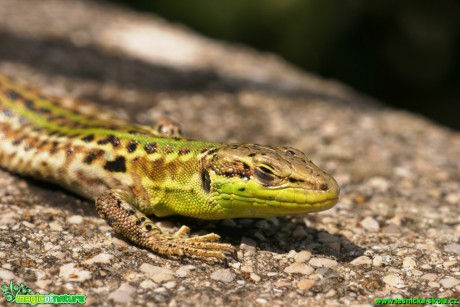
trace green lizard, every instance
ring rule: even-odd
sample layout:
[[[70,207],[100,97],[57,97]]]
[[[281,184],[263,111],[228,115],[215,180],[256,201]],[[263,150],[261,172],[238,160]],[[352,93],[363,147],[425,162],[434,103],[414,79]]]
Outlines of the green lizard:
[[[219,236],[213,233],[201,236],[187,237],[190,229],[184,225],[173,235],[164,234],[147,216],[152,215],[160,217],[176,214],[202,219],[219,219],[249,217],[259,218],[316,212],[332,207],[338,200],[339,188],[335,180],[315,165],[301,152],[293,148],[264,146],[255,144],[230,144],[184,139],[176,125],[168,123],[150,127],[131,124],[119,119],[90,103],[74,99],[54,97],[0,75],[0,166],[13,172],[56,183],[84,197],[95,201],[97,211],[115,231],[136,243],[162,255],[184,255],[188,256],[225,258],[225,253],[235,251],[231,244],[218,243]]]

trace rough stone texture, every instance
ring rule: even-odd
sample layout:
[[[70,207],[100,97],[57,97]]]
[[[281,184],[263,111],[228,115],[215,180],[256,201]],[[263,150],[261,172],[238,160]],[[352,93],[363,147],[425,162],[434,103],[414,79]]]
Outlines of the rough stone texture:
[[[341,200],[335,208],[318,214],[281,218],[208,222],[175,217],[161,220],[160,227],[172,232],[185,222],[196,232],[218,232],[224,241],[240,247],[237,260],[229,259],[228,268],[220,262],[161,258],[114,235],[103,220],[99,219],[92,204],[55,186],[0,171],[0,277],[4,284],[11,278],[43,293],[86,293],[88,303],[99,305],[125,304],[188,305],[337,305],[372,304],[375,297],[459,297],[460,173],[460,135],[416,115],[386,107],[336,82],[326,81],[298,70],[272,55],[259,53],[247,48],[209,40],[181,26],[171,24],[157,17],[94,1],[30,0],[0,0],[0,72],[20,78],[54,93],[80,96],[109,107],[130,120],[151,125],[159,118],[168,117],[180,122],[189,137],[216,140],[289,145],[303,150],[318,164],[336,177],[342,188]],[[298,253],[309,250],[312,258],[333,260],[334,265],[318,267],[309,275],[287,273],[284,268],[292,266]],[[145,268],[165,268],[170,273],[151,272]],[[216,278],[216,272],[224,272],[233,278]],[[62,274],[70,263],[75,274]],[[102,254],[105,261],[96,261]]]

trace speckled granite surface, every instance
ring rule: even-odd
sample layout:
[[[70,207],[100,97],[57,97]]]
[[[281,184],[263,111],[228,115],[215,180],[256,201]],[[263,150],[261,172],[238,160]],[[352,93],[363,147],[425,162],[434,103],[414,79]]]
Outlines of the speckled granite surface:
[[[336,82],[327,81],[297,70],[273,55],[261,54],[250,49],[209,40],[180,26],[171,24],[154,16],[137,13],[101,2],[46,0],[0,0],[0,72],[19,78],[54,93],[83,97],[114,109],[127,119],[147,124],[166,116],[180,122],[189,138],[286,145],[302,149],[317,163],[336,177],[342,188],[342,198],[335,208],[321,213],[287,218],[230,220],[214,222],[197,221],[176,217],[158,221],[164,230],[172,232],[186,222],[195,234],[214,231],[239,248],[237,261],[230,259],[227,267],[219,263],[161,258],[114,235],[104,221],[99,219],[92,204],[55,186],[0,171],[0,277],[2,284],[13,279],[41,293],[86,293],[88,303],[111,305],[254,305],[373,305],[375,298],[459,297],[460,287],[460,135],[413,114],[388,108]]]

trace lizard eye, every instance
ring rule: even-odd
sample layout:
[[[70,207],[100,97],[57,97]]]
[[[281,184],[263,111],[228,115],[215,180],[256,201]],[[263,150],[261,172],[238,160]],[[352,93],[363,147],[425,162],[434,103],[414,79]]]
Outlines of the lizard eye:
[[[254,169],[254,174],[257,179],[262,183],[265,184],[269,184],[275,180],[275,176],[273,170],[265,166],[259,166]]]

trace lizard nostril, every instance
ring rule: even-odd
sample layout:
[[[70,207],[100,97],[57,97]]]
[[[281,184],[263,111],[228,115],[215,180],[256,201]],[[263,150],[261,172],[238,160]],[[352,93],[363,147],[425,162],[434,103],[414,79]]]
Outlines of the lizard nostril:
[[[324,183],[322,185],[321,183],[320,189],[323,191],[327,191],[329,189],[328,184]]]

